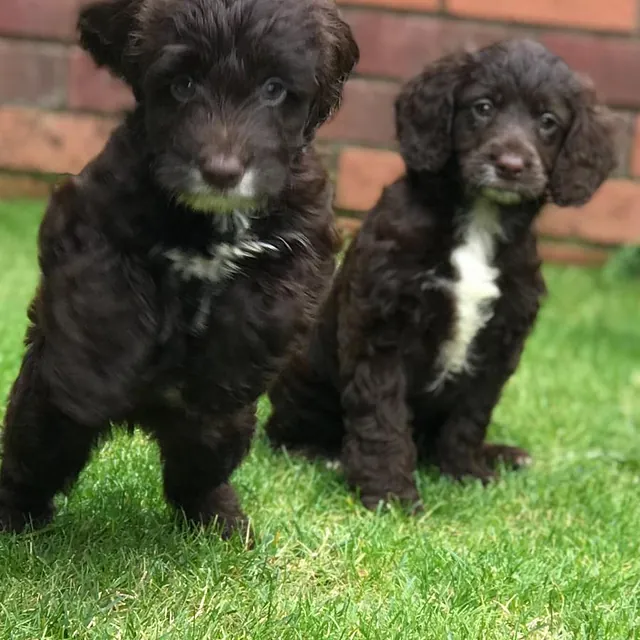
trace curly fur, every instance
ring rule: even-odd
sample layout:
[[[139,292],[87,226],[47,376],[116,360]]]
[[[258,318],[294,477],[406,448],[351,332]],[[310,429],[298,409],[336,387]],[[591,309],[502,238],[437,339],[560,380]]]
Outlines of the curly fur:
[[[485,482],[493,478],[498,460],[517,467],[528,461],[528,453],[518,448],[485,443],[486,430],[505,383],[515,371],[545,291],[532,223],[546,201],[573,206],[586,202],[613,169],[615,153],[611,118],[564,62],[532,41],[509,41],[469,54],[452,55],[433,64],[403,87],[396,104],[397,133],[408,173],[386,189],[353,241],[304,352],[287,367],[272,390],[273,414],[266,428],[272,444],[310,455],[340,456],[349,484],[359,489],[363,503],[371,509],[390,496],[414,504],[419,500],[413,475],[419,461],[434,463],[442,472],[456,478],[471,476]]]
[[[125,79],[134,89],[138,103],[97,158],[53,194],[39,232],[40,285],[30,308],[25,357],[9,398],[3,438],[4,451],[0,476],[0,530],[21,531],[30,522],[39,526],[52,518],[54,496],[73,482],[112,423],[140,425],[154,436],[161,449],[166,498],[192,522],[207,524],[215,519],[225,536],[246,521],[228,479],[248,449],[254,428],[256,402],[308,330],[333,273],[337,236],[332,215],[330,182],[311,143],[316,128],[338,107],[343,84],[359,55],[350,31],[330,2],[321,0],[115,0],[86,5],[79,17],[80,41],[97,62]],[[206,203],[205,212],[190,204],[198,196]]]

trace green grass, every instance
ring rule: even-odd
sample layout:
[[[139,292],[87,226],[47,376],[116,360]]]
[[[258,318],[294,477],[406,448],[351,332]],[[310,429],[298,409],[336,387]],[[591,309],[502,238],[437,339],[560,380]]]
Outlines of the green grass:
[[[395,510],[373,515],[359,506],[334,471],[271,453],[260,437],[234,480],[258,533],[257,548],[246,552],[239,540],[225,544],[209,533],[184,533],[162,503],[157,448],[143,437],[119,435],[97,455],[68,499],[60,500],[60,513],[49,529],[20,537],[0,536],[0,639],[126,638],[131,639],[411,639],[623,639],[640,637],[640,283],[607,284],[599,271],[548,269],[549,299],[516,377],[512,380],[497,411],[490,436],[530,448],[536,463],[528,472],[508,475],[487,490],[473,484],[459,486],[425,473],[419,479],[427,512],[415,520]],[[0,387],[5,395],[19,364],[26,306],[36,282],[35,235],[42,204],[25,202],[0,205]]]

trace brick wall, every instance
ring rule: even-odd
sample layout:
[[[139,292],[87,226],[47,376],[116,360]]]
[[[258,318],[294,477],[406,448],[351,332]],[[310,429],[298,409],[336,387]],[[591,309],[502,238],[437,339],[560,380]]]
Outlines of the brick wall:
[[[402,163],[394,151],[392,104],[400,82],[420,70],[426,62],[459,46],[487,44],[507,36],[524,35],[538,38],[577,69],[591,75],[605,101],[620,114],[625,131],[620,170],[584,210],[547,210],[539,223],[547,258],[580,262],[598,262],[606,257],[606,248],[640,239],[640,0],[339,0],[361,46],[362,58],[357,73],[347,86],[343,110],[321,133],[321,142],[337,180],[336,203],[345,217],[344,228],[354,227],[358,217],[374,203],[381,188],[402,172]],[[35,176],[78,171],[101,147],[121,111],[130,104],[129,91],[104,72],[98,72],[73,43],[75,14],[83,0],[0,0],[0,196],[47,192]]]

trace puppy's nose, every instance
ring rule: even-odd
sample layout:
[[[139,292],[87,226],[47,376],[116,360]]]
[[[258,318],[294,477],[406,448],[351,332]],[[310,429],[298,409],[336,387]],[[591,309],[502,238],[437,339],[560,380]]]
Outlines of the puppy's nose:
[[[201,171],[203,176],[207,183],[216,188],[222,190],[230,189],[238,185],[245,169],[237,156],[225,155],[218,155],[208,159],[202,164]]]
[[[495,161],[495,166],[498,173],[501,178],[510,179],[515,179],[525,170],[525,159],[520,155],[510,152],[506,152],[499,155]]]

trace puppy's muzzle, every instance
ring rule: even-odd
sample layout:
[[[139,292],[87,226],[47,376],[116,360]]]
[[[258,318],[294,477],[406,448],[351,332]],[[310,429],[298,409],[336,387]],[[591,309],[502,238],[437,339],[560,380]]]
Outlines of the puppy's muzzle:
[[[248,212],[253,210],[260,204],[258,198],[255,169],[245,166],[238,156],[229,154],[216,154],[202,159],[193,174],[191,188],[180,194],[179,198],[182,203],[195,210],[207,213],[228,213],[234,211]]]
[[[217,155],[202,162],[200,169],[204,181],[211,187],[219,191],[224,192],[233,189],[239,185],[245,171],[245,168],[238,157],[233,155]]]
[[[546,187],[547,179],[537,152],[532,144],[521,135],[490,141],[481,149],[477,157],[479,185],[486,196],[503,204],[514,204],[524,199],[535,199],[543,193]]]
[[[502,180],[509,181],[513,181],[518,179],[524,171],[528,164],[530,165],[530,160],[520,153],[506,151],[499,154],[493,161],[497,176]]]

